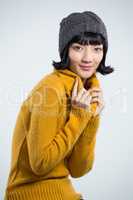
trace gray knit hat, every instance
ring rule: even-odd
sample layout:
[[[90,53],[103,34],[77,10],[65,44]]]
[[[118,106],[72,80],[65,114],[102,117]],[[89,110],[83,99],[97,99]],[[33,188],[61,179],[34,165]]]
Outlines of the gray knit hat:
[[[98,33],[102,35],[105,40],[106,50],[108,47],[108,40],[107,31],[104,23],[99,16],[94,13],[90,11],[85,11],[83,12],[77,12],[69,14],[67,17],[63,18],[61,22],[60,21],[59,39],[59,51],[60,57],[65,47],[68,43],[74,36],[79,34],[83,32],[89,32]]]

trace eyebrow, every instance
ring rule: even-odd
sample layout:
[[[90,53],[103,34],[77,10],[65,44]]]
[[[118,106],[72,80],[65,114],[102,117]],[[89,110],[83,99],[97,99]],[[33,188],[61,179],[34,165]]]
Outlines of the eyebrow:
[[[103,44],[89,44],[92,46],[101,46],[99,47],[103,48]],[[85,45],[77,43],[73,43],[72,46],[74,45],[85,46]]]

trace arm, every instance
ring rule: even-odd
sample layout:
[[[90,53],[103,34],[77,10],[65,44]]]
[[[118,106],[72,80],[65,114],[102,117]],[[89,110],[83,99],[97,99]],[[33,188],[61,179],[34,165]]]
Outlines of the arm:
[[[96,116],[89,121],[83,132],[76,143],[74,147],[72,152],[67,161],[67,165],[69,170],[72,177],[76,178],[80,177],[84,175],[89,171],[91,170],[93,166],[95,153],[96,135],[99,125],[100,117],[98,116]]]
[[[85,109],[74,106],[73,105],[70,114],[69,119],[65,125],[62,130],[58,130],[58,126],[60,114],[61,103],[57,89],[52,88],[45,86],[42,91],[42,88],[38,89],[37,93],[38,95],[32,95],[30,103],[31,116],[29,129],[26,136],[27,144],[29,155],[29,161],[32,169],[35,174],[39,175],[43,175],[47,173],[51,170],[63,159],[64,159],[67,154],[74,145],[83,131],[88,121],[92,114]],[[43,90],[47,93],[43,94]],[[42,99],[42,101],[39,100]],[[39,98],[42,97],[44,98]]]

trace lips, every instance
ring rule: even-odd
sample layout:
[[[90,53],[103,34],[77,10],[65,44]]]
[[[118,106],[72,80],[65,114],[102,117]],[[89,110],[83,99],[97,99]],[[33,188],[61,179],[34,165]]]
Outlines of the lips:
[[[79,67],[83,70],[87,71],[91,69],[93,67],[91,66],[79,65]]]

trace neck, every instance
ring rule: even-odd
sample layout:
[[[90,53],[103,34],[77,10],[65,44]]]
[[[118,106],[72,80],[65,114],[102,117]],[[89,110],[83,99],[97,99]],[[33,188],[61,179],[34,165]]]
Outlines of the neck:
[[[85,88],[87,81],[87,79],[85,79],[81,78],[84,86]]]

